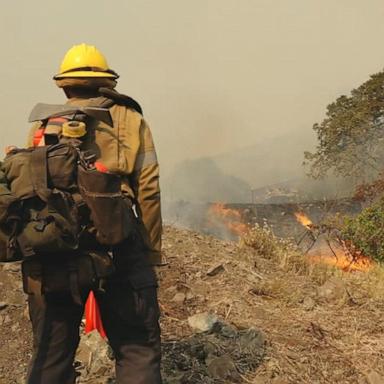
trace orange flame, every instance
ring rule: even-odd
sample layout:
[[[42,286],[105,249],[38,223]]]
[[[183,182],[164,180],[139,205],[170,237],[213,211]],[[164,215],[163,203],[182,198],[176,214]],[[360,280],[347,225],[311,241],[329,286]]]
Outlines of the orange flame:
[[[323,256],[318,255],[310,256],[308,261],[315,263],[319,263],[328,265],[336,267],[346,272],[358,271],[363,272],[367,272],[372,268],[373,264],[372,260],[369,257],[361,255],[361,256],[353,258],[349,257],[344,253],[340,252],[336,257],[333,255],[321,255]]]
[[[311,220],[306,216],[304,212],[295,212],[294,214],[298,222],[304,226],[309,229],[313,224]]]
[[[365,255],[360,251],[356,247],[350,240],[341,242],[342,248],[336,254],[338,261],[339,262],[335,265],[345,271],[360,271],[365,272],[370,270],[374,266],[375,262],[370,257]]]
[[[208,221],[211,226],[223,226],[233,234],[240,236],[246,233],[249,229],[247,225],[242,222],[242,215],[238,210],[225,207],[224,203],[216,203],[210,206],[208,214]]]
[[[338,268],[346,272],[351,272],[355,271],[366,272],[370,270],[374,265],[374,261],[369,257],[363,254],[355,247],[353,243],[340,240],[336,240],[332,241],[328,240],[328,242],[322,242],[308,253],[308,262],[324,264]]]
[[[319,263],[334,266],[346,272],[357,271],[364,272],[370,270],[374,263],[372,259],[358,251],[352,243],[347,243],[343,241],[338,247],[332,247],[331,250],[329,243],[325,246],[321,246],[314,250],[313,254],[308,254],[308,261],[315,263]],[[298,222],[305,227],[310,230],[314,228],[313,222],[309,218],[304,212],[295,212],[294,214]]]

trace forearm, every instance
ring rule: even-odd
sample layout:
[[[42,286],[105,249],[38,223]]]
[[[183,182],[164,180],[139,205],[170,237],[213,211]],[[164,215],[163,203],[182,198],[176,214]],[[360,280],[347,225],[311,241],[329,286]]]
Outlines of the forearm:
[[[151,250],[155,259],[160,259],[162,227],[161,206],[159,182],[159,168],[157,163],[155,163],[142,168],[137,175],[137,180],[136,187],[137,199],[139,206],[143,223],[147,232]]]

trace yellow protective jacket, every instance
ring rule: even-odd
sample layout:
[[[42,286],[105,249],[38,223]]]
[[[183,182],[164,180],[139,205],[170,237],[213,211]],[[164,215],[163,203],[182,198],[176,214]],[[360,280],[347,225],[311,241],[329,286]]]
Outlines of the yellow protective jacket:
[[[88,130],[95,133],[88,135],[84,145],[85,149],[92,149],[97,154],[98,160],[111,172],[117,173],[123,176],[123,191],[138,202],[143,222],[148,234],[150,250],[150,258],[153,264],[161,264],[161,243],[162,225],[159,180],[159,167],[151,132],[149,127],[142,115],[134,110],[121,105],[115,104],[109,109],[113,120],[113,127],[109,126],[105,122],[94,121]],[[73,98],[68,100],[68,104],[85,106],[97,104],[97,99],[89,99]],[[35,131],[41,127],[41,123],[37,123],[31,129],[28,140],[28,146],[32,146]]]

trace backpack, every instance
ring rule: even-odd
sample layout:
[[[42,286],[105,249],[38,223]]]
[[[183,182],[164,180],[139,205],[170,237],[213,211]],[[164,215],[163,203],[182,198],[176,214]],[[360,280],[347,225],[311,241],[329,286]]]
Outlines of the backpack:
[[[10,214],[6,215],[2,222],[2,226],[9,236],[9,259],[18,259],[51,253],[71,252],[78,249],[81,222],[79,198],[77,197],[76,172],[78,153],[74,147],[64,144],[58,144],[26,149],[13,149],[5,158],[2,165],[2,170],[6,177],[11,196],[16,199]]]
[[[83,237],[82,232],[86,233],[91,224],[88,210],[78,191],[77,182],[77,167],[79,167],[79,153],[77,148],[69,144],[60,143],[54,145],[25,149],[14,149],[4,159],[1,169],[8,182],[8,194],[0,197],[0,201],[7,202],[4,196],[12,197],[10,206],[3,213],[1,220],[2,234],[7,234],[7,247],[3,249],[1,261],[23,260],[22,264],[24,293],[40,296],[52,292],[70,292],[75,302],[82,305],[82,290],[98,289],[102,283],[113,271],[112,261],[107,251],[98,244],[95,237],[80,251]]]
[[[102,88],[101,92],[111,98],[104,97],[99,104],[82,107],[38,104],[31,113],[30,120],[44,120],[43,124],[34,137],[34,144],[38,146],[38,141],[45,135],[47,145],[23,149],[14,149],[6,156],[1,167],[9,188],[6,192],[12,201],[13,208],[11,216],[5,209],[5,216],[1,218],[1,204],[7,202],[0,192],[0,227],[10,236],[9,247],[12,255],[7,258],[14,259],[54,253],[58,254],[84,249],[96,249],[102,246],[111,247],[138,235],[139,218],[136,213],[133,201],[122,193],[120,175],[99,171],[95,165],[95,155],[81,150],[81,137],[60,137],[59,132],[69,128],[76,130],[81,124],[88,125],[89,119],[97,118],[113,124],[108,108],[115,103],[122,103],[141,112],[141,108],[134,100],[115,91]],[[48,136],[44,132],[47,126],[56,128],[57,133],[52,135],[51,129]]]
[[[134,210],[134,203],[123,194],[121,188],[121,176],[99,171],[94,165],[95,155],[81,151],[81,140],[74,138],[66,138],[53,140],[51,136],[46,146],[10,150],[0,167],[0,235],[7,238],[7,252],[1,252],[0,261],[8,261],[23,260],[24,291],[29,294],[31,290],[40,294],[57,290],[70,290],[77,302],[81,303],[79,284],[91,286],[112,274],[113,267],[108,251],[114,246],[128,239],[140,235],[139,220]],[[79,122],[86,124],[89,117],[84,112],[85,108],[68,107],[71,111],[76,110],[72,116],[65,116],[67,106],[60,106],[61,110],[44,119],[43,129],[38,131],[35,138],[44,137],[44,128],[60,115],[60,124]],[[53,278],[56,264],[63,264],[69,272],[62,275],[63,278]],[[100,114],[100,109],[96,108],[90,112]]]
[[[135,215],[132,201],[123,195],[121,188],[121,176],[98,171],[96,168],[88,168],[81,160],[81,155],[76,148],[69,144],[57,144],[29,149],[14,149],[4,160],[2,168],[8,179],[11,196],[17,199],[11,215],[7,215],[3,226],[8,227],[11,249],[15,253],[14,258],[22,258],[53,253],[58,254],[72,251],[98,248],[102,246],[114,246],[135,235],[138,219]]]

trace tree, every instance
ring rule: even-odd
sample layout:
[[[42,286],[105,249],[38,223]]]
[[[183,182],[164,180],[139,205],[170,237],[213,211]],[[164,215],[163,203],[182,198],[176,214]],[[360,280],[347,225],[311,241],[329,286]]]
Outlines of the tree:
[[[379,174],[383,170],[384,162],[384,71],[371,75],[370,79],[357,88],[352,90],[350,96],[343,95],[327,106],[326,118],[320,123],[313,126],[318,138],[318,144],[314,153],[305,152],[305,164],[310,166],[309,172],[312,177],[319,178],[333,171],[337,176],[351,177],[360,182],[371,179]]]

